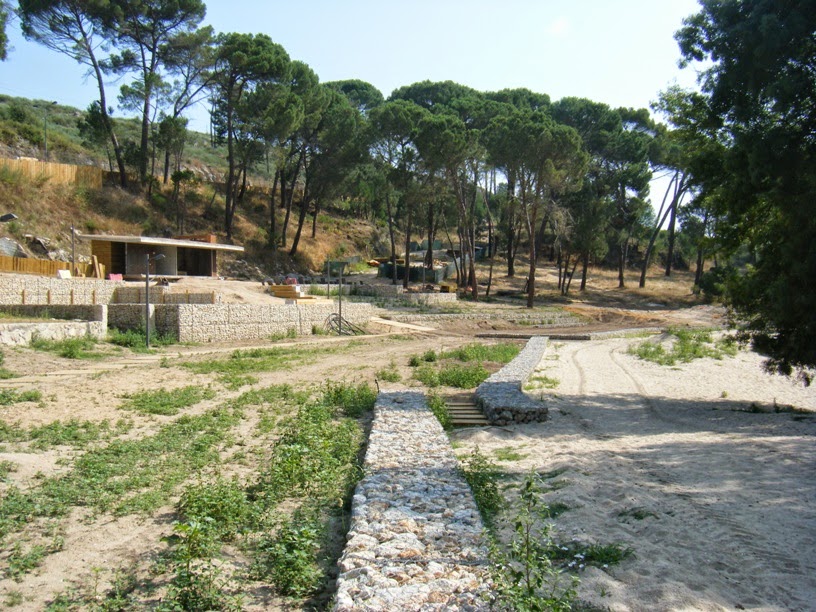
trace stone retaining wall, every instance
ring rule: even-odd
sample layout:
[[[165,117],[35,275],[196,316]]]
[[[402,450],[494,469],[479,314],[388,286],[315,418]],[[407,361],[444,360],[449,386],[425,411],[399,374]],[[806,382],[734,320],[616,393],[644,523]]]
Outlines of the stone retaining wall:
[[[396,297],[400,296],[405,292],[404,287],[400,284],[361,284],[355,288],[355,293],[359,295],[382,297]]]
[[[356,610],[487,610],[489,588],[486,551],[482,539],[483,525],[469,487],[461,475],[448,439],[439,423],[428,409],[423,395],[414,391],[382,392],[378,398],[364,466],[365,476],[355,490],[348,541],[341,559],[335,610],[344,612]]]
[[[400,296],[400,300],[422,305],[429,306],[457,303],[458,299],[456,293],[405,293]]]
[[[125,285],[124,282],[85,278],[65,279],[32,275],[10,274],[0,274],[0,304],[9,305],[84,305],[107,304],[112,301],[113,294],[116,289]]]
[[[288,333],[292,330],[298,335],[311,335],[313,327],[323,328],[328,315],[337,312],[337,305],[330,303],[320,304],[280,304],[262,305],[240,304],[188,305],[151,304],[151,330],[155,329],[160,333],[173,335],[181,342],[205,343],[260,339]],[[129,305],[110,305],[109,310],[109,324],[113,327],[124,329],[144,326],[144,305]],[[374,315],[374,307],[366,303],[343,303],[343,319],[358,325],[364,325]]]
[[[547,345],[547,338],[543,336],[535,336],[530,339],[524,348],[514,360],[492,375],[475,390],[476,403],[481,407],[487,418],[493,425],[506,425],[513,423],[541,422],[547,419],[548,409],[544,404],[527,396],[521,389],[535,370],[543,356]]]
[[[474,320],[492,320],[523,321],[533,325],[567,327],[585,325],[586,323],[568,313],[555,311],[551,313],[503,312],[480,312],[445,314],[415,314],[411,313],[399,314],[388,313],[388,318],[395,321],[414,323],[439,323],[449,321]]]
[[[86,319],[81,321],[63,321],[19,322],[0,324],[0,345],[11,346],[21,346],[30,344],[33,338],[38,338],[57,341],[69,338],[89,336],[101,340],[107,336],[107,306],[53,306],[15,306],[12,312],[24,316],[49,316],[57,318],[67,318]]]
[[[215,292],[207,292],[197,293],[186,291],[172,291],[163,285],[150,286],[149,292],[151,304],[217,304],[222,302],[221,295]],[[113,303],[122,304],[145,304],[145,289],[143,285],[139,287],[134,286],[120,287],[114,292]]]

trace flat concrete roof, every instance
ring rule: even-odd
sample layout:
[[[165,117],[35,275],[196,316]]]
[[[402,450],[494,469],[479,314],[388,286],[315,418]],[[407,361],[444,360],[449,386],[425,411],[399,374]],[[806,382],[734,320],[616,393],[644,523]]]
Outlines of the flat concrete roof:
[[[94,241],[135,244],[139,244],[149,246],[169,246],[210,250],[214,250],[238,252],[244,252],[244,247],[240,246],[222,244],[191,240],[185,240],[155,237],[135,236],[100,235],[90,234],[77,234],[77,237]]]

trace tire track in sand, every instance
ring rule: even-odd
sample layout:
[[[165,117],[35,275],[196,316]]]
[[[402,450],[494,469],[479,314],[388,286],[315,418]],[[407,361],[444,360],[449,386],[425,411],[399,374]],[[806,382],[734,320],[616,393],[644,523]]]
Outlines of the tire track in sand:
[[[682,478],[669,466],[693,459],[676,450],[670,453],[669,460],[659,464],[637,452],[628,452],[632,480],[648,478],[668,495],[667,506],[674,515],[684,517],[708,542],[706,566],[725,575],[740,574],[775,576],[779,581],[769,581],[760,588],[754,583],[749,588],[761,600],[770,596],[789,605],[806,605],[805,600],[791,601],[792,593],[783,587],[792,575],[807,576],[813,573],[807,562],[786,550],[781,550],[778,543],[769,539],[761,530],[748,527],[734,514],[705,501],[695,492],[706,484],[698,479]],[[616,343],[593,342],[574,351],[570,357],[578,375],[578,412],[593,415],[592,419],[573,417],[587,435],[602,441],[610,437],[603,429],[624,432],[627,415],[621,418],[620,412],[630,413],[639,406],[643,412],[638,427],[649,431],[652,435],[701,434],[718,433],[719,427],[707,429],[710,423],[695,421],[694,414],[669,414],[670,402],[655,402],[643,383],[620,357],[621,347]],[[771,444],[754,441],[753,446],[771,447]],[[597,406],[597,398],[606,403],[606,410]],[[750,488],[750,482],[744,482],[742,488]],[[586,374],[592,371],[592,379]]]

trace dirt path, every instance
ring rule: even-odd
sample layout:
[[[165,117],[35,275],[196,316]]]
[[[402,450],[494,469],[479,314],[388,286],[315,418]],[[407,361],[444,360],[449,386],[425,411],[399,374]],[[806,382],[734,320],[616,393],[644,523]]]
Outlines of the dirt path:
[[[612,340],[558,345],[543,362],[545,374],[561,381],[557,390],[547,395],[552,417],[546,424],[456,432],[455,439],[469,447],[475,444],[488,453],[510,446],[526,458],[502,464],[512,472],[564,470],[565,487],[548,494],[549,501],[565,502],[571,509],[555,521],[560,538],[631,546],[636,556],[606,570],[589,568],[582,572],[581,598],[604,609],[619,610],[768,610],[811,609],[816,597],[816,472],[816,419],[813,414],[748,412],[783,404],[816,411],[816,393],[760,371],[758,357],[745,353],[726,361],[705,360],[670,369],[642,362],[624,352],[631,340]]]

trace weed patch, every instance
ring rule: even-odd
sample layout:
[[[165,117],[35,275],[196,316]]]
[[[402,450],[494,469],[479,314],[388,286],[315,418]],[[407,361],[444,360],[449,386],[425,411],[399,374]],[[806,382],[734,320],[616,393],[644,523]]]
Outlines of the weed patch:
[[[398,370],[394,361],[391,361],[388,367],[380,369],[376,373],[377,379],[382,381],[394,383],[399,382],[402,378]]]
[[[26,402],[38,402],[42,400],[42,393],[37,390],[18,391],[13,389],[2,389],[0,392],[0,404],[5,406],[17,403]]]
[[[513,360],[519,353],[520,349],[517,345],[510,343],[503,343],[486,345],[478,343],[471,343],[456,349],[439,354],[439,359],[453,359],[464,362],[470,362],[475,361],[484,362],[486,361],[506,364]]]
[[[290,369],[296,365],[303,365],[314,362],[319,353],[316,349],[298,348],[272,348],[270,349],[238,350],[233,352],[229,358],[200,361],[194,361],[182,362],[182,366],[198,374],[217,374],[219,382],[231,388],[237,388],[246,383],[248,375],[260,372],[286,370]],[[320,352],[324,354],[330,349],[322,348]]]
[[[0,503],[0,540],[36,517],[63,517],[71,507],[88,506],[97,511],[111,511],[117,514],[148,513],[168,502],[177,486],[192,474],[219,460],[218,450],[224,443],[228,430],[236,424],[240,418],[233,410],[217,409],[198,416],[183,416],[174,422],[165,426],[155,435],[135,440],[115,440],[102,448],[90,450],[76,460],[69,474],[42,479],[40,485],[24,492],[16,488],[10,488]]]
[[[495,456],[498,461],[518,461],[523,459],[527,457],[527,454],[520,453],[516,451],[513,447],[502,447],[504,448],[495,449],[493,452]]]
[[[504,499],[499,491],[498,482],[499,471],[498,467],[479,451],[478,446],[461,463],[462,474],[472,490],[476,502],[483,520],[488,527],[493,526],[498,513],[505,507]]]
[[[252,507],[248,501],[243,487],[235,480],[227,480],[220,477],[210,482],[203,482],[187,486],[184,490],[177,505],[179,513],[185,521],[203,523],[209,522],[213,531],[221,540],[232,540],[240,530],[247,527],[250,522]]]
[[[111,329],[108,335],[108,341],[114,345],[130,349],[136,352],[147,352],[146,341],[146,333],[143,326],[138,328],[125,330]],[[151,346],[156,347],[168,346],[177,343],[177,339],[173,334],[151,333]]]
[[[120,408],[136,411],[141,414],[172,416],[177,414],[182,409],[196,404],[204,400],[211,399],[216,395],[212,389],[193,386],[188,386],[168,391],[163,389],[139,392],[125,397],[126,401]]]
[[[439,384],[462,389],[473,389],[486,380],[490,373],[480,364],[446,364],[441,367],[438,373]]]
[[[30,347],[36,350],[50,352],[56,354],[61,357],[71,359],[102,359],[105,354],[93,350],[97,344],[91,337],[69,338],[57,341],[36,337],[31,340]]]
[[[558,387],[560,383],[560,380],[548,376],[535,374],[528,381],[524,386],[524,390],[534,390],[543,388],[548,389],[554,389]]]
[[[327,384],[323,395],[322,402],[327,405],[340,410],[345,416],[355,418],[361,416],[365,413],[373,410],[376,400],[376,393],[369,385],[362,383],[356,386],[346,384],[330,383]]]
[[[259,578],[268,577],[281,595],[297,597],[307,596],[315,592],[323,579],[323,572],[317,561],[318,556],[324,536],[323,525],[315,512],[298,510],[291,518],[283,520],[276,528],[274,535],[262,539],[258,547],[253,572]]]
[[[673,366],[679,363],[687,363],[696,359],[709,357],[720,360],[727,356],[735,356],[738,350],[736,340],[731,336],[714,339],[712,330],[697,330],[681,328],[671,328],[666,332],[673,338],[668,348],[663,344],[652,342],[645,342],[629,347],[628,353],[636,356],[641,359],[662,365]]]

